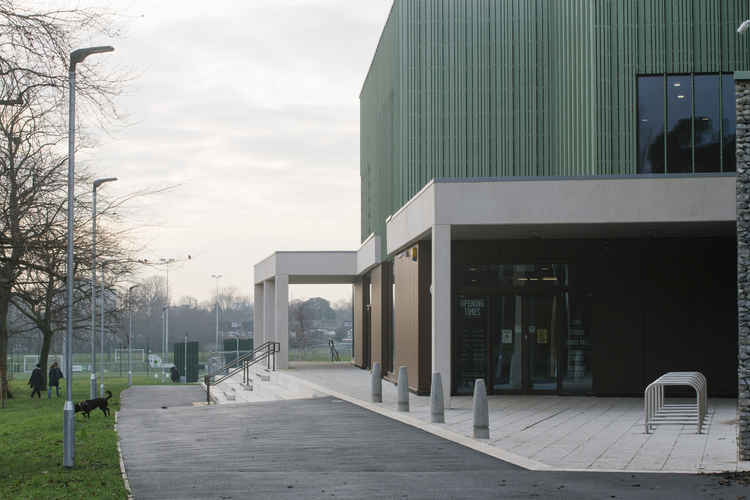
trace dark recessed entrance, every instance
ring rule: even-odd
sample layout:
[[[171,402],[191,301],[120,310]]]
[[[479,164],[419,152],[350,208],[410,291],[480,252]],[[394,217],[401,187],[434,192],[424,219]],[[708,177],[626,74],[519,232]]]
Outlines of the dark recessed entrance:
[[[475,379],[483,377],[490,393],[586,393],[591,391],[590,344],[580,308],[571,308],[571,294],[567,283],[568,266],[564,265],[505,265],[467,266],[467,274],[476,276],[457,292],[455,303],[454,346],[454,392],[458,394],[472,394]]]

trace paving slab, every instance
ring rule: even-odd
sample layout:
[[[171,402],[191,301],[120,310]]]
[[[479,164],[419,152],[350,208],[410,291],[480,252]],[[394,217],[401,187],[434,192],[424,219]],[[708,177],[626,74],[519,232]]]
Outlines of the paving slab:
[[[120,397],[120,402],[121,408],[127,408],[128,410],[147,409],[159,409],[163,406],[169,407],[188,406],[193,406],[193,402],[205,402],[206,398],[205,392],[197,385],[176,385],[155,385],[133,386],[121,392]]]
[[[171,406],[162,410],[163,393],[134,387],[123,400],[118,426],[125,465],[135,499],[257,499],[406,498],[410,499],[559,498],[593,499],[606,498],[660,499],[667,498],[738,498],[748,490],[743,478],[704,475],[538,472],[528,471],[335,398],[325,398],[207,406]],[[182,402],[186,404],[192,395],[186,393]],[[139,402],[136,408],[128,406],[130,402]]]
[[[711,414],[704,434],[697,434],[693,425],[659,427],[652,433],[646,434],[643,425],[643,403],[641,398],[607,398],[576,396],[558,396],[508,395],[489,397],[490,437],[489,444],[497,448],[537,462],[546,467],[561,470],[573,469],[692,472],[749,471],[750,463],[737,461],[736,426],[736,399],[710,399]],[[280,380],[297,379],[301,385],[307,384],[317,389],[327,389],[333,394],[345,395],[353,401],[369,402],[369,372],[350,365],[317,367],[310,364],[296,366],[292,363],[292,369],[280,372],[273,377]],[[472,436],[471,397],[452,397],[445,415],[445,428],[465,437]],[[424,422],[429,422],[429,397],[410,394],[410,415]],[[396,386],[385,380],[383,386],[383,403],[378,406],[385,410],[396,409]]]

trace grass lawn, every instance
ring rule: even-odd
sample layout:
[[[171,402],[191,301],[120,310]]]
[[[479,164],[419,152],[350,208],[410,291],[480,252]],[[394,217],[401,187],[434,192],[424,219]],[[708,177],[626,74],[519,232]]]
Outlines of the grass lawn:
[[[80,414],[75,414],[75,467],[70,470],[63,468],[63,432],[64,378],[61,382],[61,398],[56,398],[53,390],[52,399],[48,400],[45,391],[40,399],[29,399],[31,391],[26,384],[28,375],[10,382],[14,398],[7,401],[7,407],[0,410],[0,498],[112,498],[123,499],[128,497],[120,472],[116,442],[117,436],[114,427],[114,414],[119,410],[120,392],[127,387],[127,377],[105,377],[105,389],[109,389],[113,394],[109,404],[111,416],[105,417],[99,408],[91,413],[91,419],[86,419]],[[73,378],[73,402],[89,398],[89,379],[87,374]],[[152,384],[156,382],[152,377],[140,376],[134,378],[134,384]]]

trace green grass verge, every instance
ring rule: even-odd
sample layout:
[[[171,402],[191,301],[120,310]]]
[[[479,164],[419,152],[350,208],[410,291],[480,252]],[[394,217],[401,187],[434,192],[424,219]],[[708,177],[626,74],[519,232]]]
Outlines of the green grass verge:
[[[127,387],[127,377],[107,377],[105,381],[105,389],[112,390],[113,396],[110,401],[111,417],[105,417],[99,409],[91,413],[91,419],[86,419],[80,414],[75,414],[75,467],[69,470],[63,467],[63,426],[64,384],[61,388],[61,397],[48,400],[46,392],[42,394],[42,399],[29,399],[30,389],[26,384],[26,379],[11,380],[11,388],[14,398],[7,401],[7,407],[0,410],[0,498],[56,499],[61,498],[128,498],[120,472],[116,433],[114,429],[114,414],[119,411],[120,392]],[[89,379],[86,375],[73,378],[73,401],[89,398]],[[152,384],[157,383],[152,377],[134,377],[135,384]]]

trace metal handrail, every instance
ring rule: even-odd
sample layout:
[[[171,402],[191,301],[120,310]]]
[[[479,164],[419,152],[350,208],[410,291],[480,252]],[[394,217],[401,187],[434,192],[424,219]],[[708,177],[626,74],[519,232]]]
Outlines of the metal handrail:
[[[249,367],[263,361],[267,361],[270,369],[270,361],[273,360],[273,368],[274,372],[276,368],[276,353],[280,352],[280,343],[269,341],[259,346],[249,353],[226,364],[220,370],[228,369],[231,365],[241,364],[211,383],[212,375],[205,375],[204,382],[206,386],[207,396],[207,403],[210,404],[210,385],[216,385],[233,376],[241,370],[243,370],[243,383],[247,383],[249,379]]]
[[[217,369],[216,372],[220,372],[226,370],[230,368],[234,365],[238,364],[245,360],[254,358],[255,355],[263,351],[268,350],[268,346],[277,343],[270,341],[264,343],[243,355],[232,360],[228,362],[223,366]]]

